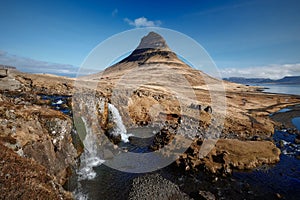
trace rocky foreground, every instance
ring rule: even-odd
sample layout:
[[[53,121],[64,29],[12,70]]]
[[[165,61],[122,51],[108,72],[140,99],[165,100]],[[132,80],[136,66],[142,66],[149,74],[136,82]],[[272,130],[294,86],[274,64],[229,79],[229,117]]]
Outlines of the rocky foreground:
[[[106,102],[102,104],[104,110],[98,112],[93,116],[102,122],[93,128],[104,129],[99,133],[109,135],[109,129],[115,125],[108,122],[107,102],[112,103],[119,109],[126,127],[131,128],[159,125],[162,129],[154,134],[154,142],[149,148],[154,151],[171,144],[175,137],[177,144],[184,143],[185,139],[177,136],[180,131],[185,133],[192,142],[188,149],[176,160],[177,165],[187,171],[205,170],[210,173],[225,175],[230,174],[233,169],[252,169],[261,165],[275,163],[279,161],[280,150],[276,147],[271,138],[275,126],[279,126],[284,122],[286,126],[291,126],[288,120],[281,120],[282,123],[275,122],[276,116],[271,119],[269,115],[285,107],[300,104],[300,97],[295,95],[266,94],[258,91],[257,88],[224,82],[225,92],[223,96],[226,108],[226,113],[220,111],[217,106],[213,106],[210,94],[206,86],[221,83],[201,72],[193,69],[178,59],[176,55],[170,51],[161,37],[157,38],[162,44],[159,49],[149,48],[134,51],[129,57],[99,74],[78,79],[78,80],[50,75],[40,75],[23,73],[16,70],[11,70],[0,78],[0,156],[0,186],[1,196],[10,199],[22,198],[27,199],[69,199],[73,196],[62,187],[77,167],[78,158],[83,151],[82,143],[74,125],[73,112],[78,109],[72,99],[73,94],[88,92],[95,94],[94,98]],[[170,71],[181,75],[175,78],[178,91],[185,93],[182,97],[177,98],[162,86],[172,83]],[[159,84],[151,82],[127,82],[144,76],[148,77],[152,74],[159,75]],[[189,98],[190,92],[180,80],[183,75],[194,92],[194,98]],[[61,103],[50,99],[54,96],[63,96],[65,113],[61,112]],[[134,194],[138,188],[133,187],[130,199],[137,199],[139,195]],[[209,128],[213,128],[215,135],[204,135]],[[214,123],[223,117],[222,127]],[[175,193],[186,198],[181,192],[175,186]],[[110,137],[116,145],[121,138]],[[169,185],[166,181],[162,179],[161,184]],[[82,115],[89,110],[80,110]],[[135,180],[137,185],[143,178]],[[81,83],[80,87],[76,86],[77,81]],[[140,184],[141,188],[150,186]],[[132,73],[137,66],[139,70]],[[149,43],[146,37],[143,42]],[[130,77],[124,80],[124,75]],[[167,63],[168,69],[164,68]],[[203,154],[207,148],[207,153]],[[93,88],[96,83],[97,87]]]
[[[0,99],[1,103],[0,108],[0,146],[1,150],[0,163],[0,174],[1,196],[5,199],[72,199],[72,194],[68,192],[62,187],[70,175],[77,165],[77,160],[83,150],[79,143],[76,144],[76,136],[73,132],[73,122],[70,116],[64,114],[59,111],[52,109],[50,101],[42,100],[40,94],[54,94],[48,86],[45,92],[45,83],[53,76],[43,76],[24,74],[13,70],[9,72],[8,76],[0,79]],[[55,78],[51,84],[56,94],[60,92],[56,80],[62,78]],[[37,81],[42,80],[42,83],[37,83],[31,80]],[[61,92],[66,95],[66,89]]]

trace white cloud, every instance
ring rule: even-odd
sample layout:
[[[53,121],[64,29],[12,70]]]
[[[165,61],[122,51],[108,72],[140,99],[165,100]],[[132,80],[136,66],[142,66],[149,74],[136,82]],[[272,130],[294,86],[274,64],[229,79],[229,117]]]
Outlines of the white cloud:
[[[77,73],[78,69],[78,67],[66,64],[61,64],[42,61],[36,60],[29,58],[19,56],[10,54],[4,51],[0,50],[0,64],[12,66],[17,67],[18,70],[26,72],[35,73],[48,73],[52,74],[70,76],[75,77]]]
[[[117,8],[112,11],[112,15],[113,17],[117,15],[118,13],[118,9]]]
[[[134,20],[133,21],[127,18],[124,19],[124,21],[128,23],[128,24],[137,28],[142,27],[150,27],[159,26],[161,25],[161,21],[158,20],[154,21],[148,20],[148,19],[144,17],[139,17],[141,18],[138,18]]]
[[[276,65],[260,66],[245,68],[226,68],[220,71],[223,77],[236,77],[257,78],[262,78],[279,79],[284,77],[285,76],[300,76],[300,63],[297,63],[293,64],[283,64],[279,65],[279,64]]]

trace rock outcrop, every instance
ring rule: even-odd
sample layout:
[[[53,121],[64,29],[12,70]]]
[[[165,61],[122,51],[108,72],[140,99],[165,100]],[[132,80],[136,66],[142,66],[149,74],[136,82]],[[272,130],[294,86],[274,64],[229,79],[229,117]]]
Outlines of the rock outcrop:
[[[46,100],[42,100],[38,92],[50,92],[50,97],[52,92],[50,91],[52,87],[47,89],[47,84],[32,85],[32,80],[22,73],[15,72],[0,80],[0,84],[8,87],[0,87],[1,92],[0,97],[1,102],[0,109],[0,132],[1,154],[1,174],[0,178],[2,195],[11,199],[16,199],[20,198],[27,199],[71,199],[72,195],[64,190],[62,186],[68,178],[77,165],[76,161],[83,149],[78,145],[73,144],[77,137],[73,130],[73,122],[71,118],[59,111],[52,108],[53,103]],[[18,87],[10,87],[7,81],[2,79],[9,79],[18,85]],[[65,95],[69,91],[61,91]],[[47,83],[47,79],[44,79],[43,83]]]
[[[216,142],[214,141],[206,141],[206,145],[208,144],[213,145],[212,150],[206,155],[202,155],[201,148],[203,141],[197,139],[191,146],[177,161],[178,164],[184,166],[186,170],[195,169],[204,169],[213,174],[226,175],[231,174],[233,169],[246,170],[255,168],[264,164],[273,164],[279,161],[280,151],[272,142],[268,141],[242,141],[235,139],[221,139]]]
[[[57,183],[56,177],[49,173],[49,171],[42,165],[36,161],[32,159],[20,156],[11,149],[7,147],[0,142],[0,183],[1,199],[67,199],[73,199],[71,193],[65,191],[60,184]]]
[[[22,156],[34,159],[35,161],[48,169],[50,173],[56,176],[59,183],[63,184],[67,178],[68,168],[76,164],[75,160],[78,154],[72,143],[71,131],[73,126],[71,119],[67,116],[58,111],[49,108],[36,105],[20,105],[12,103],[13,99],[2,96],[3,101],[0,109],[2,114],[1,123],[1,138],[6,140],[4,144],[17,152]]]

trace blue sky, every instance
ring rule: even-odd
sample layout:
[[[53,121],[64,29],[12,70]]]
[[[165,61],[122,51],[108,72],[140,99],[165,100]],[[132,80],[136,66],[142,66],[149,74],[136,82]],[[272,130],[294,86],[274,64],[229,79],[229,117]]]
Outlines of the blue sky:
[[[112,35],[137,27],[158,26],[175,30],[183,33],[191,37],[203,46],[213,59],[224,76],[235,76],[280,78],[285,75],[300,75],[300,0],[260,0],[238,1],[227,0],[222,1],[212,0],[166,1],[135,1],[131,0],[107,1],[86,0],[82,1],[53,0],[49,1],[39,0],[0,0],[0,63],[15,65],[25,71],[46,72],[54,73],[58,72],[67,74],[72,70],[72,66],[78,67],[93,48]]]

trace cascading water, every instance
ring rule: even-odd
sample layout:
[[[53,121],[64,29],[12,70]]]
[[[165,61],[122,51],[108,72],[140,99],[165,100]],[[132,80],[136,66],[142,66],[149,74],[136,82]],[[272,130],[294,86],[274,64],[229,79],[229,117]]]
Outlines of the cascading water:
[[[108,108],[110,112],[109,120],[113,122],[114,122],[115,126],[112,131],[111,134],[115,136],[121,135],[121,140],[126,143],[127,142],[129,142],[128,138],[133,135],[131,134],[127,134],[127,132],[126,128],[123,123],[122,118],[117,108],[112,104],[108,104]]]
[[[75,198],[80,200],[87,199],[87,195],[82,193],[81,185],[80,181],[85,180],[90,180],[94,179],[97,175],[93,168],[101,165],[105,160],[101,158],[101,155],[99,155],[99,147],[100,141],[96,134],[92,131],[84,117],[81,117],[82,122],[84,127],[85,127],[86,133],[85,137],[83,141],[84,147],[84,151],[80,158],[81,162],[80,167],[77,171],[78,179],[78,184],[77,188],[74,192]],[[122,118],[117,108],[113,104],[108,104],[109,114],[109,121],[113,122],[115,125],[111,133],[115,136],[121,135],[121,139],[125,143],[129,141],[128,138],[133,134],[127,134],[127,130],[123,123]]]
[[[86,133],[85,139],[83,140],[84,148],[84,152],[81,157],[81,166],[79,172],[78,170],[79,180],[90,179],[88,180],[95,178],[96,174],[92,167],[96,167],[102,164],[106,160],[101,159],[100,155],[98,155],[98,148],[99,144],[98,139],[96,134],[94,134],[88,125],[85,119],[83,117],[81,118],[83,122],[85,127]],[[129,141],[128,139],[131,135],[132,134],[127,134],[127,132],[126,128],[123,123],[122,118],[118,110],[114,105],[110,104],[108,104],[109,113],[109,121],[112,121],[115,125],[111,133],[115,136],[121,135],[121,139],[125,143]]]
[[[90,179],[91,179],[95,178],[96,174],[96,173],[93,169],[93,167],[96,167],[100,165],[105,161],[97,155],[98,153],[98,149],[97,138],[96,134],[94,134],[88,126],[84,118],[81,119],[84,123],[86,131],[86,136],[83,142],[84,146],[84,151],[82,155],[81,156],[81,162],[80,166],[81,166],[78,172],[79,178],[79,180]]]

